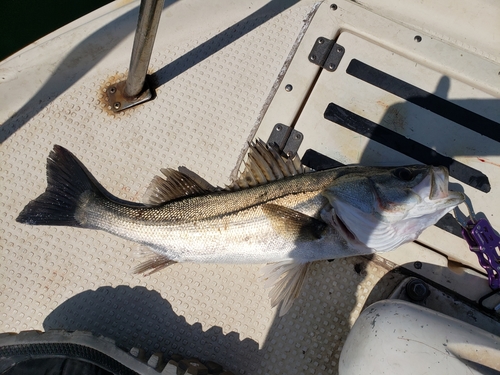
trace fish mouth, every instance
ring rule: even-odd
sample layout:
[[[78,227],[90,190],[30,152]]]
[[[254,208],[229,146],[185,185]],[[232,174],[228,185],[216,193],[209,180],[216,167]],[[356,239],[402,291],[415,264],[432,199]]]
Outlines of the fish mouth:
[[[352,241],[357,241],[357,239],[355,235],[351,232],[347,226],[337,214],[334,214],[334,221],[336,225],[336,228],[341,231],[345,238]]]
[[[447,168],[442,166],[437,167],[431,166],[428,175],[417,185],[412,190],[413,192],[419,195],[422,200],[431,201],[434,203],[440,202],[447,206],[451,206],[461,204],[465,199],[464,194],[455,191],[451,191],[448,189],[449,177],[449,173]]]

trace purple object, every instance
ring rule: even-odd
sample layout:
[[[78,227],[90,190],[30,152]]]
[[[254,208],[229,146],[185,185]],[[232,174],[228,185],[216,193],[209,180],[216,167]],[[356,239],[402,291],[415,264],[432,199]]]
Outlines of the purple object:
[[[471,251],[475,252],[478,257],[480,265],[485,269],[488,275],[489,285],[494,290],[500,288],[500,238],[493,229],[487,219],[481,219],[476,222],[469,220],[467,223],[467,227],[462,229],[462,235],[467,242]]]

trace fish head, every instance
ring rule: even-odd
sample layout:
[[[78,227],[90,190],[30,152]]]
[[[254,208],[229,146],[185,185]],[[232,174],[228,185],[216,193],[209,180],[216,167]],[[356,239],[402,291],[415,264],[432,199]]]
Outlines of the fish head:
[[[465,197],[462,193],[448,190],[449,175],[447,168],[421,165],[390,168],[354,167],[352,173],[347,173],[340,177],[322,193],[328,199],[330,207],[324,209],[321,215],[324,220],[336,228],[350,246],[364,251],[368,248],[379,252],[392,250],[404,243],[415,240],[423,230],[434,224],[445,214],[464,201]]]

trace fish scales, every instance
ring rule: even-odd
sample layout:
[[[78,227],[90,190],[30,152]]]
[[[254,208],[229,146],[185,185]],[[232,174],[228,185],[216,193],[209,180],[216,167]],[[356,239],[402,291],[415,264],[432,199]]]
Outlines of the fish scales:
[[[463,193],[448,191],[448,172],[446,168],[420,165],[386,168],[351,166],[316,172],[302,166],[297,156],[284,157],[271,146],[258,141],[250,146],[250,156],[242,175],[226,189],[215,188],[189,170],[161,169],[166,179],[156,176],[146,191],[147,205],[123,201],[106,191],[75,156],[61,146],[54,146],[47,163],[47,189],[42,195],[27,204],[17,218],[18,222],[34,225],[61,225],[99,229],[149,247],[154,255],[136,268],[138,272],[156,272],[176,262],[234,263],[271,263],[263,268],[267,285],[273,287],[269,294],[273,307],[281,302],[280,315],[286,313],[299,293],[311,262],[391,250],[406,242],[416,239],[418,235],[465,199]]]
[[[264,200],[249,207],[243,203],[248,202],[243,191],[215,194],[167,203],[160,207],[125,207],[99,196],[93,198],[80,208],[78,215],[80,224],[85,227],[103,230],[127,239],[152,247],[158,252],[177,262],[255,263],[263,263],[291,259],[290,253],[295,250],[295,258],[299,256],[304,262],[320,257],[319,244],[316,252],[307,253],[310,245],[293,234],[281,235],[274,230],[272,221],[262,210],[262,203],[270,203],[287,207],[310,216],[318,216],[321,209],[328,201],[315,189],[313,192],[289,194],[272,200]],[[189,220],[182,216],[194,203],[198,210],[201,206],[205,215]],[[238,194],[243,201],[241,206],[246,208],[235,210],[234,206],[241,207],[236,203],[233,207],[228,199],[233,194]],[[323,256],[327,258],[336,255],[331,247]]]

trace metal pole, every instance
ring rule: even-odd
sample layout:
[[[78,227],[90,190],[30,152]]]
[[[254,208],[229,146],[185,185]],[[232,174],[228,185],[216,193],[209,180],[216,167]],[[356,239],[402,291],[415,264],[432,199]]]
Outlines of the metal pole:
[[[160,18],[164,3],[164,0],[142,0],[140,5],[139,18],[133,46],[128,76],[126,82],[124,96],[130,98],[137,97],[143,90],[154,43]]]

